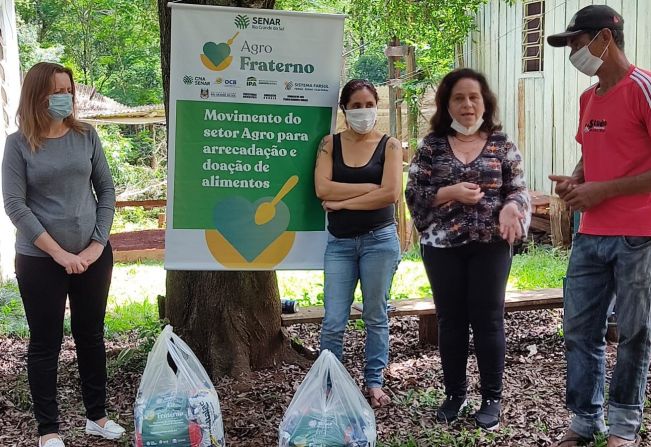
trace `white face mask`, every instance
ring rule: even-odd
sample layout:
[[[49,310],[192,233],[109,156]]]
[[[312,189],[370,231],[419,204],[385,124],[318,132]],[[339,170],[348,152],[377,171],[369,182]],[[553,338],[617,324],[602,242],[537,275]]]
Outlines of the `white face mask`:
[[[608,43],[599,57],[596,56],[591,53],[588,47],[596,38],[600,34],[597,34],[589,43],[570,56],[569,59],[576,69],[589,76],[594,76],[603,63],[602,58],[611,42]]]
[[[477,132],[484,122],[483,117],[480,117],[472,126],[466,127],[459,123],[456,119],[452,118],[451,128],[457,132],[463,135],[469,136],[474,134]]]
[[[367,134],[374,128],[377,117],[377,107],[365,108],[344,110],[344,111],[348,125],[358,134]]]

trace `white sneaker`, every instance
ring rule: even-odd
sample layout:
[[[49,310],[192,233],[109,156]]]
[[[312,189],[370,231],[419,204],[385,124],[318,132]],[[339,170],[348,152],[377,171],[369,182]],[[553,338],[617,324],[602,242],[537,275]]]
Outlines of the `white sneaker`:
[[[117,440],[125,433],[125,429],[123,427],[111,420],[108,420],[103,427],[93,421],[87,419],[86,423],[85,434],[100,436],[106,439],[113,440]],[[55,447],[60,447],[58,446],[52,446]]]
[[[61,438],[51,438],[43,444],[41,442],[41,438],[39,437],[38,447],[65,447],[65,445],[62,440]]]

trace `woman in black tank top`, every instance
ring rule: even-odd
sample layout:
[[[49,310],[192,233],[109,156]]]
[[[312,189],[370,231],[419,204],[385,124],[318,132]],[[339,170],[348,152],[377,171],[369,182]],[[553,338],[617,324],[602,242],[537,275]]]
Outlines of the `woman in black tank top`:
[[[386,302],[393,276],[399,262],[400,250],[394,215],[394,204],[399,198],[402,188],[402,148],[398,141],[374,129],[376,120],[378,95],[373,85],[368,81],[352,80],[343,87],[339,104],[346,116],[347,130],[339,134],[324,137],[318,150],[315,172],[316,193],[327,212],[329,237],[325,254],[324,271],[325,275],[324,294],[325,315],[321,335],[321,350],[329,349],[341,360],[344,334],[356,286],[360,282],[363,299],[363,319],[367,330],[365,378],[367,392],[373,407],[386,405],[391,401],[383,389],[383,371],[388,361],[389,332]]]

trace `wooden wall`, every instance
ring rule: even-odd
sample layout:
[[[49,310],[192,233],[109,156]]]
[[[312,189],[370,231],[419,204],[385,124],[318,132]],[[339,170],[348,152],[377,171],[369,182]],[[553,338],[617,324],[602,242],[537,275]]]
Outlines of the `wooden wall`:
[[[480,70],[487,75],[490,84],[497,96],[504,129],[519,146],[524,155],[530,188],[550,194],[552,186],[547,177],[548,173],[570,174],[580,156],[580,146],[574,141],[578,119],[578,98],[583,91],[596,81],[578,72],[568,61],[569,48],[552,48],[544,42],[544,71],[535,73],[523,73],[521,56],[523,3],[519,0],[514,6],[509,6],[502,0],[491,0],[479,10],[476,19],[477,30],[471,33],[462,48],[458,59],[466,66]],[[648,28],[651,23],[651,0],[545,0],[544,29],[545,36],[563,31],[576,11],[589,4],[608,4],[623,15],[625,23],[625,51],[630,61],[642,68],[651,69],[651,41],[648,37]]]

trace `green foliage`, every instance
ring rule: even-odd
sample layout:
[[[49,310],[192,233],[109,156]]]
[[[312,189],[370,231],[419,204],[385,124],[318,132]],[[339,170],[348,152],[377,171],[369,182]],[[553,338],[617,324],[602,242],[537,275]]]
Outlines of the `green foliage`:
[[[145,210],[143,207],[125,207],[116,209],[111,232],[114,233],[152,229],[158,228],[158,214],[164,210],[162,208]]]
[[[129,192],[138,192],[138,197],[149,198],[166,197],[165,184],[166,176],[165,163],[161,163],[154,169],[147,165],[130,164],[134,162],[150,161],[143,157],[143,147],[150,137],[144,136],[142,132],[136,134],[135,138],[129,138],[123,135],[119,126],[115,125],[98,126],[97,130],[103,145],[105,154],[112,174],[116,189],[116,194],[120,195]],[[151,150],[149,150],[149,156],[151,156]]]
[[[151,165],[152,160],[155,156],[154,149],[155,143],[153,136],[149,130],[150,129],[142,129],[129,136],[131,141],[131,149],[127,155],[127,159],[128,163],[136,165]]]
[[[352,34],[356,36],[357,42],[367,45],[372,44],[378,45],[385,44],[395,38],[401,42],[415,47],[419,68],[425,72],[425,78],[434,79],[450,70],[453,64],[455,46],[461,43],[474,26],[474,13],[485,0],[426,0],[405,2],[404,0],[351,0],[346,11],[349,15],[349,27]]]
[[[74,69],[77,81],[95,87],[101,93],[129,105],[160,103],[162,99],[160,64],[159,31],[156,0],[17,0],[16,8],[19,19],[19,40],[21,47],[21,67],[25,70],[39,60],[45,59],[60,62]]]
[[[143,339],[157,335],[160,330],[156,300],[157,294],[164,294],[165,273],[160,262],[147,262],[149,263],[115,264],[113,272],[113,279],[109,293],[107,309],[105,320],[105,331],[107,338],[114,339],[124,335],[136,333],[139,339]],[[0,336],[13,336],[23,338],[30,336],[18,287],[15,281],[8,281],[0,284]],[[70,318],[67,314],[64,320],[64,334],[71,335]]]
[[[404,45],[413,45],[418,65],[414,73],[407,73],[404,62],[399,62],[402,80],[407,81],[403,86],[409,113],[416,117],[419,113],[421,100],[426,89],[436,83],[445,74],[453,68],[455,50],[475,27],[474,16],[478,9],[487,0],[422,0],[416,1],[394,0],[313,0],[306,2],[295,0],[277,0],[275,9],[284,9],[317,12],[344,13],[348,15],[344,32],[344,45],[349,78],[367,78],[376,83],[385,82],[388,77],[388,62],[382,51],[388,43],[395,39]],[[409,135],[417,135],[417,129],[410,129]],[[505,0],[510,4],[514,0]],[[415,127],[418,120],[413,120]]]
[[[134,331],[143,336],[153,333],[157,333],[160,329],[157,305],[148,300],[142,301],[132,301],[122,304],[115,304],[112,308],[107,311],[105,318],[105,333],[108,338],[115,338],[120,335]]]
[[[388,62],[386,57],[380,53],[369,53],[367,52],[357,58],[350,71],[350,78],[366,79],[374,83],[382,83],[386,81],[388,77]]]
[[[24,311],[18,288],[17,283],[13,281],[8,281],[0,284],[0,336],[7,335],[13,335],[19,337],[27,337],[29,333]]]

